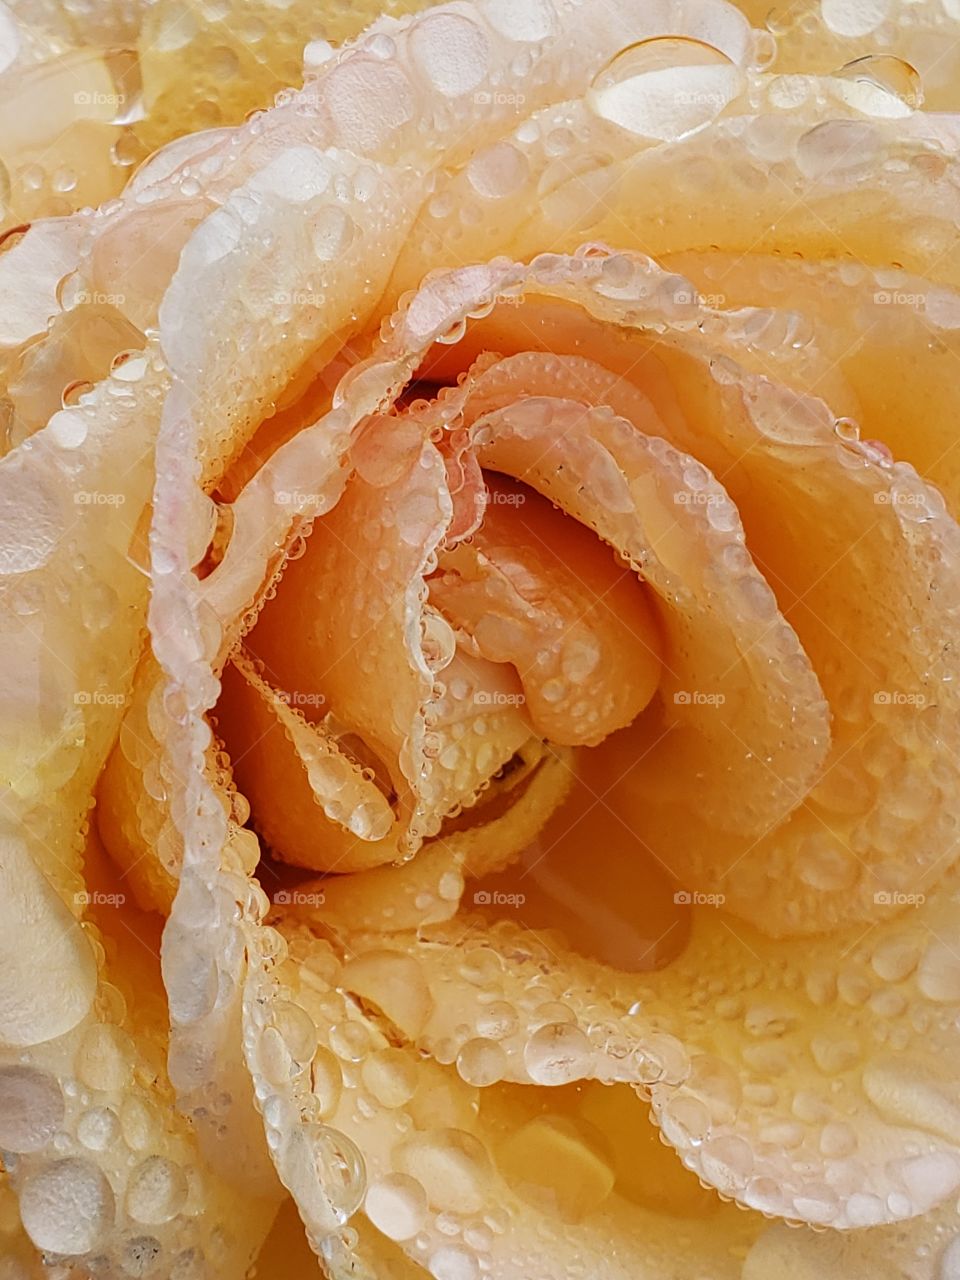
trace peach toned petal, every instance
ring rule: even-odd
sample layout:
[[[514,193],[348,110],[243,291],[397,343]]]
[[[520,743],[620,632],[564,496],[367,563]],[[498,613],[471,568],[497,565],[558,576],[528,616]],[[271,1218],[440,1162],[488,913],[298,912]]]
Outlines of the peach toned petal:
[[[935,572],[937,617],[929,613],[927,553],[919,551],[919,538],[936,563],[951,561],[957,533],[938,493],[919,482],[907,464],[892,466],[882,453],[856,441],[856,424],[837,423],[823,404],[777,388],[765,378],[741,370],[730,357],[749,345],[742,312],[715,313],[702,338],[690,336],[685,321],[689,306],[701,307],[680,277],[664,277],[645,260],[581,258],[576,269],[584,280],[595,277],[592,293],[556,283],[549,291],[580,297],[597,318],[616,319],[629,297],[637,311],[632,323],[673,324],[677,337],[652,349],[640,330],[611,349],[609,363],[653,398],[666,435],[722,477],[743,521],[748,547],[760,561],[823,684],[834,715],[834,744],[824,779],[786,827],[731,855],[725,866],[736,868],[739,912],[750,911],[765,930],[816,929],[836,919],[873,916],[876,892],[914,889],[928,867],[934,875],[953,854],[952,821],[930,794],[916,806],[905,798],[917,784],[916,772],[885,774],[884,760],[925,752],[927,728],[941,767],[952,771],[949,726],[940,709],[952,700],[949,653],[939,639],[955,609],[951,576]],[[891,651],[891,616],[876,586],[898,577],[897,632],[902,624],[905,599],[919,623],[907,650]],[[579,351],[597,331],[566,312],[550,329],[555,351]],[[649,773],[641,766],[618,791],[633,822],[646,822],[647,798],[633,802]],[[914,840],[909,857],[894,858],[909,828],[917,830],[929,823],[932,845]],[[798,498],[773,514],[763,497],[773,484]],[[685,290],[683,319],[663,320],[664,291],[675,297]],[[561,279],[567,260],[546,257],[540,277]],[[726,858],[713,832],[712,857]],[[631,762],[629,742],[617,774]],[[809,469],[815,453],[825,464]],[[719,345],[723,359],[707,354]],[[826,526],[818,512],[833,513]]]
[[[291,922],[288,934],[291,957],[278,972],[276,1015],[251,1019],[251,1064],[259,1092],[274,1096],[278,1072],[288,1072],[307,1122],[301,1136],[319,1163],[330,1159],[332,1134],[339,1131],[340,1154],[363,1151],[367,1180],[363,1208],[371,1223],[395,1244],[382,1248],[387,1261],[398,1247],[435,1277],[455,1266],[475,1276],[483,1265],[507,1279],[535,1274],[563,1280],[574,1273],[567,1243],[576,1232],[576,1263],[609,1280],[649,1276],[692,1280],[708,1262],[714,1275],[736,1278],[742,1251],[756,1235],[757,1221],[706,1198],[659,1143],[643,1148],[642,1163],[660,1183],[660,1199],[635,1159],[629,1179],[611,1140],[617,1125],[648,1125],[645,1104],[626,1089],[613,1110],[595,1104],[581,1115],[576,1096],[564,1090],[515,1091],[494,1087],[481,1090],[399,1045],[389,974],[403,970],[403,957],[391,952],[368,953],[342,967],[333,951]],[[302,1172],[300,1148],[278,1153],[307,1226],[321,1222],[326,1209]],[[335,1269],[349,1270],[351,1247],[331,1238],[326,1256]],[[409,1002],[418,980],[408,973],[404,986]],[[379,1257],[369,1238],[361,1256]],[[335,1208],[341,1187],[328,1184]],[[663,1192],[669,1187],[670,1207],[663,1213]]]
[[[855,265],[801,263],[759,254],[740,257],[686,253],[672,256],[668,265],[692,279],[703,294],[722,289],[725,307],[739,307],[749,300],[790,307],[815,325],[818,344],[843,373],[855,397],[848,411],[860,424],[863,437],[886,445],[896,459],[912,463],[923,477],[940,487],[956,512],[960,491],[960,455],[953,418],[952,379],[944,370],[953,367],[960,348],[960,298],[955,290],[895,268],[884,270]],[[817,389],[834,406],[834,398]]]
[[[492,661],[512,664],[520,674],[526,711],[543,737],[568,745],[594,744],[610,732],[631,722],[653,697],[660,675],[659,635],[643,591],[631,571],[571,520],[554,513],[546,502],[502,481],[488,482],[483,523],[467,543],[442,554],[429,596],[455,628],[466,631],[482,654]],[[621,666],[617,662],[628,652],[632,658]]]
[[[301,711],[307,690],[275,692],[266,684],[249,658],[237,656],[225,669],[217,727],[229,749],[237,782],[253,807],[257,828],[279,857],[316,870],[356,871],[400,857],[395,816],[386,797],[355,760],[340,748],[335,737],[304,718]]]

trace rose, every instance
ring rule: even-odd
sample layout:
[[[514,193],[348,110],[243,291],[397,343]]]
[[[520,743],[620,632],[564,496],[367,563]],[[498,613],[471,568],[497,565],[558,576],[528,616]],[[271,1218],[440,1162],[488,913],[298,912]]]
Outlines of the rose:
[[[7,662],[27,694],[11,705],[3,985],[3,1139],[26,1233],[38,1249],[116,1270],[187,1276],[202,1250],[224,1275],[247,1265],[278,1203],[274,1164],[333,1269],[389,1266],[381,1231],[434,1276],[475,1275],[485,1255],[495,1275],[564,1274],[571,1253],[595,1275],[686,1274],[765,1275],[798,1264],[821,1274],[877,1274],[879,1259],[947,1234],[958,1169],[950,1099],[957,991],[949,876],[957,788],[950,685],[956,528],[931,480],[954,502],[949,379],[940,367],[955,346],[948,231],[954,144],[948,121],[914,112],[882,66],[800,83],[749,71],[767,49],[729,8],[708,6],[650,29],[650,15],[491,5],[479,13],[445,9],[375,33],[259,120],[231,134],[180,140],[140,171],[122,205],[96,218],[38,224],[0,259],[16,430],[47,424],[5,459],[4,554],[14,624]],[[659,974],[626,975],[622,934],[657,891],[654,860],[633,881],[621,855],[585,881],[597,919],[571,930],[586,959],[532,925],[547,893],[532,869],[513,893],[510,868],[569,790],[570,754],[646,708],[633,730],[579,751],[587,779],[680,882],[695,912],[691,937]],[[170,1025],[131,904],[99,911],[101,837],[147,905],[173,906],[162,944]],[[264,923],[253,823],[282,858],[334,873]],[[868,1233],[790,1233],[704,1199],[653,1133],[634,1084],[684,1163],[727,1196],[774,1216]],[[505,918],[492,928],[459,906],[464,876],[488,882]],[[410,377],[443,382],[470,369],[460,388],[391,410]],[[50,368],[94,389],[49,417]],[[852,243],[858,265],[799,267],[769,251],[822,255]],[[95,785],[98,802],[82,881],[78,835]],[[534,636],[514,595],[518,580],[537,585]],[[473,816],[434,828],[492,778]],[[509,1088],[596,1079],[578,1095]],[[586,527],[642,569],[643,591]],[[63,505],[70,492],[115,494],[114,503]],[[535,498],[537,488],[580,520],[580,531]],[[362,616],[373,661],[352,660]],[[580,862],[604,826],[595,804]],[[681,933],[683,917],[660,906],[660,926]],[[148,584],[151,651],[140,655]],[[63,905],[90,908],[84,933]],[[483,481],[478,465],[525,482]],[[493,607],[510,626],[480,627]]]

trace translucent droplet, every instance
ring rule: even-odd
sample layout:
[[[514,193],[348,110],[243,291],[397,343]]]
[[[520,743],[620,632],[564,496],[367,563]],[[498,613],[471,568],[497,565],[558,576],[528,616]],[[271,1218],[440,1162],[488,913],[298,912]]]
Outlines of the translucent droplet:
[[[336,1222],[342,1224],[356,1211],[363,1199],[366,1183],[365,1167],[362,1156],[354,1143],[348,1137],[337,1130],[321,1124],[298,1125],[289,1135],[277,1156],[277,1166],[281,1179],[295,1197],[308,1225],[317,1228],[331,1226],[331,1209]]]
[[[587,96],[587,103],[596,114],[640,136],[663,141],[677,140],[707,126],[737,96],[743,83],[741,71],[727,56],[712,46],[696,40],[669,37],[642,41],[623,50],[595,77]]]
[[[436,1209],[452,1213],[468,1214],[480,1212],[486,1202],[488,1182],[491,1171],[489,1157],[483,1145],[471,1134],[463,1130],[448,1128],[422,1134],[408,1140],[397,1151],[396,1160],[400,1168],[423,1186],[430,1204]]]
[[[183,1172],[177,1164],[160,1156],[153,1156],[142,1162],[132,1173],[128,1187],[126,1199],[126,1208],[131,1218],[140,1223],[153,1225],[170,1221],[179,1213],[187,1198],[187,1183]]]
[[[891,6],[891,0],[821,0],[821,15],[826,26],[837,35],[849,37],[856,37],[870,34],[887,19]]]
[[[12,14],[5,4],[0,3],[0,75],[13,63],[17,56],[20,48],[20,36],[18,27]]]
[[[428,1204],[425,1190],[416,1180],[404,1174],[390,1174],[372,1183],[368,1188],[364,1203],[364,1209],[371,1222],[391,1240],[400,1241],[408,1239],[417,1234],[426,1221]]]
[[[382,1049],[367,1059],[363,1064],[361,1076],[364,1085],[375,1099],[383,1106],[391,1109],[403,1106],[411,1099],[416,1091],[418,1082],[415,1062],[409,1053],[397,1048]]]
[[[24,1227],[37,1248],[57,1254],[84,1254],[95,1248],[114,1221],[115,1207],[113,1192],[104,1174],[89,1159],[69,1158],[52,1164],[26,1179],[21,1191],[20,1208]]]
[[[883,118],[894,118],[906,116],[923,104],[922,83],[919,74],[912,65],[897,57],[873,55],[857,59],[846,64],[834,74],[837,92],[850,106],[866,115]]]
[[[93,383],[83,379],[78,379],[67,384],[61,394],[61,404],[64,409],[75,406],[82,396],[93,390]]]
[[[11,1066],[0,1070],[0,1149],[18,1153],[25,1153],[41,1149],[53,1135],[64,1116],[64,1101],[56,1079],[30,1067]]]
[[[524,1060],[528,1073],[535,1084],[556,1085],[569,1083],[587,1075],[593,1052],[588,1038],[580,1028],[569,1023],[551,1023],[538,1029],[525,1046]]]
[[[457,1056],[456,1065],[461,1078],[469,1084],[479,1087],[485,1087],[498,1082],[504,1078],[508,1064],[506,1055],[498,1042],[494,1040],[477,1037],[466,1042],[461,1048]]]

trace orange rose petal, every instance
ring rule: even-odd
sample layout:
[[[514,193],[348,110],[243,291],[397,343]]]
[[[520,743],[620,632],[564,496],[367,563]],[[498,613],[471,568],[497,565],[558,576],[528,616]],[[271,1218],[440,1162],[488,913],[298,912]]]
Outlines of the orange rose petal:
[[[955,514],[960,507],[960,454],[954,421],[953,378],[945,373],[960,357],[960,295],[957,291],[898,269],[874,270],[859,264],[819,264],[758,254],[740,255],[689,253],[672,254],[666,265],[688,276],[704,295],[722,288],[724,308],[768,301],[773,306],[789,307],[813,327],[820,350],[840,369],[854,396],[848,411],[818,384],[817,390],[833,408],[857,418],[864,438],[887,446],[895,459],[911,462],[922,476],[942,489]],[[779,376],[789,383],[791,375],[786,370]]]
[[[644,593],[632,572],[591,536],[539,498],[501,481],[489,483],[483,523],[469,542],[441,555],[438,573],[430,580],[430,598],[453,626],[466,631],[486,659],[515,666],[520,674],[525,710],[542,736],[566,745],[594,744],[612,731],[631,722],[653,696],[660,674],[659,635]]]
[[[556,1089],[521,1096],[490,1085],[482,1090],[397,1043],[399,1018],[410,1015],[414,998],[427,1010],[430,1002],[415,965],[396,950],[367,951],[341,967],[335,953],[290,919],[286,928],[291,958],[279,971],[281,1004],[251,1027],[251,1063],[258,1088],[270,1091],[269,1081],[287,1064],[308,1120],[300,1146],[279,1151],[280,1168],[310,1227],[328,1212],[308,1178],[307,1149],[320,1168],[331,1156],[334,1131],[339,1134],[339,1152],[348,1160],[362,1150],[367,1173],[362,1208],[370,1223],[392,1243],[380,1250],[361,1227],[360,1253],[388,1269],[397,1247],[434,1277],[455,1266],[465,1275],[478,1275],[483,1264],[506,1280],[523,1280],[542,1271],[559,1280],[574,1274],[569,1267],[586,1265],[612,1280],[694,1280],[708,1264],[713,1275],[736,1280],[743,1251],[755,1237],[758,1223],[746,1215],[692,1198],[681,1173],[666,1174],[672,1155],[655,1144],[642,1160],[665,1170],[660,1193],[672,1182],[674,1197],[666,1214],[655,1193],[636,1178],[626,1179],[604,1126],[623,1122],[595,1108],[581,1112],[578,1094]],[[331,1237],[326,1248],[335,1275],[349,1270],[351,1249]],[[334,1206],[357,1187],[353,1179],[326,1186]],[[632,1095],[622,1099],[623,1107],[647,1124],[645,1104]],[[488,1005],[490,1024],[504,1014],[500,1005]],[[568,1249],[571,1231],[577,1232],[575,1262]],[[402,988],[393,984],[390,973],[405,974]]]
[[[834,742],[825,777],[784,828],[750,846],[724,846],[716,831],[710,832],[714,868],[735,867],[737,897],[729,893],[734,880],[710,878],[702,861],[688,866],[691,886],[727,894],[728,905],[772,932],[823,928],[837,920],[875,916],[876,893],[915,888],[920,876],[954,854],[933,793],[911,801],[919,777],[899,767],[910,752],[923,754],[928,724],[932,749],[951,778],[956,757],[943,708],[953,703],[950,656],[939,641],[954,608],[952,578],[938,571],[932,610],[924,553],[914,549],[919,538],[935,559],[952,560],[957,534],[940,497],[904,464],[891,465],[881,451],[857,444],[855,425],[835,421],[824,406],[739,369],[729,355],[748,342],[739,315],[707,309],[716,338],[680,336],[651,350],[641,334],[612,348],[611,364],[652,396],[665,434],[719,476],[735,502],[747,536],[818,673],[834,714]],[[592,292],[555,284],[553,291],[581,299],[597,318],[614,319],[631,294],[641,315],[658,315],[658,281],[676,297],[691,287],[638,259],[621,256],[593,268],[600,274]],[[612,794],[642,831],[650,819],[649,769],[643,764]],[[568,311],[551,321],[550,340],[558,351],[578,352],[599,330]],[[883,584],[897,603],[898,634],[905,607],[914,610],[909,650],[894,651],[889,611],[879,587]],[[642,736],[610,746],[623,751],[614,772],[619,776],[646,746]],[[772,513],[764,496],[771,488],[796,495]],[[909,861],[894,854],[928,823],[933,841],[912,838]],[[822,508],[836,513],[827,525],[817,515]],[[709,354],[716,344],[724,350],[724,361]],[[892,753],[898,763],[887,773],[884,763]]]
[[[347,876],[330,877],[298,885],[302,914],[340,933],[395,932],[449,919],[459,909],[465,875],[476,878],[504,868],[527,847],[568,793],[573,778],[568,751],[537,752],[531,749],[525,776],[507,786],[506,811],[490,818],[482,802],[476,811],[464,810],[462,826],[426,843],[415,858],[399,865],[381,866]]]
[[[279,858],[319,870],[355,871],[400,857],[398,829],[389,801],[358,764],[339,748],[335,737],[305,719],[289,693],[271,690],[248,657],[237,655],[225,669],[216,725],[230,752],[234,772],[241,789],[253,808],[255,825]]]
[[[735,508],[707,470],[663,441],[642,436],[607,409],[587,409],[573,401],[534,396],[480,418],[473,430],[490,434],[480,454],[488,464],[522,477],[612,544],[640,572],[661,601],[657,611],[664,656],[659,715],[639,727],[644,741],[644,805],[657,832],[660,812],[675,844],[685,822],[687,778],[698,778],[698,817],[713,827],[756,836],[784,818],[813,780],[829,743],[829,726],[819,686],[794,634],[777,612],[775,599],[749,558]],[[676,853],[675,871],[690,874],[686,859],[697,856],[684,840]],[[729,590],[722,578],[738,568],[738,594]],[[722,864],[714,867],[711,878],[728,870]]]
[[[389,444],[394,423],[372,420],[357,444],[357,468],[337,506],[315,528],[301,557],[287,566],[276,596],[247,640],[274,683],[305,701],[314,696],[334,709],[339,732],[356,736],[383,766],[398,797],[399,834],[393,850],[415,848],[424,835],[435,834],[443,817],[457,804],[469,804],[474,793],[531,734],[519,712],[481,691],[488,665],[454,658],[454,639],[448,623],[426,605],[425,574],[432,570],[453,509],[445,484],[445,463],[436,448],[414,433],[406,450],[386,472],[386,452],[365,454],[372,428]],[[467,735],[455,736],[455,724]]]
[[[748,1252],[743,1263],[742,1280],[767,1280],[772,1275],[786,1280],[819,1280],[823,1277],[841,1277],[845,1280],[875,1280],[879,1276],[902,1276],[912,1280],[952,1280],[960,1253],[956,1205],[952,1201],[906,1224],[874,1227],[867,1231],[844,1233],[796,1229],[781,1223],[770,1223]]]
[[[907,1019],[907,1008],[921,1009],[928,1029],[959,998],[949,985],[956,964],[944,939],[950,909],[943,898],[918,910],[916,919],[888,919],[865,940],[855,933],[818,942],[773,942],[709,909],[695,914],[693,939],[679,958],[658,974],[628,975],[576,956],[555,939],[502,921],[493,927],[467,915],[426,931],[420,938],[399,932],[379,942],[417,959],[433,997],[432,1011],[417,1041],[420,1047],[476,1084],[501,1079],[552,1086],[590,1078],[641,1083],[652,1095],[659,1124],[686,1164],[723,1193],[768,1214],[839,1227],[866,1226],[926,1212],[960,1186],[960,1137],[951,1103],[957,1076],[948,1018],[934,1035],[914,1032]],[[346,939],[360,953],[377,942],[369,935]]]

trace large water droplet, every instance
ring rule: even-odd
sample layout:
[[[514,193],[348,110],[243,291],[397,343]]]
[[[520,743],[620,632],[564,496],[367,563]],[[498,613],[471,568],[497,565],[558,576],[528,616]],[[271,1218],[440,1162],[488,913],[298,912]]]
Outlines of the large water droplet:
[[[657,38],[635,44],[623,50],[595,77],[587,96],[587,103],[597,115],[643,137],[664,141],[677,140],[704,127],[717,117],[739,93],[743,82],[741,71],[727,56],[712,46],[695,40],[679,38]]]
[[[415,1179],[403,1174],[391,1174],[372,1183],[368,1189],[364,1203],[365,1212],[374,1226],[390,1239],[397,1241],[405,1240],[417,1234],[425,1222],[427,1213],[427,1198],[423,1188]]]
[[[835,34],[848,37],[864,36],[872,32],[885,21],[891,7],[891,0],[821,0],[821,12],[824,23]]]
[[[277,1156],[277,1166],[281,1179],[295,1197],[309,1227],[313,1229],[328,1229],[335,1223],[342,1225],[358,1208],[364,1196],[366,1180],[363,1158],[356,1146],[347,1136],[321,1123],[298,1126],[288,1137]]]
[[[55,1079],[32,1068],[15,1066],[0,1070],[0,1149],[18,1153],[36,1151],[43,1147],[53,1134],[63,1118],[64,1106],[62,1095]]]
[[[185,1203],[188,1189],[186,1179],[180,1167],[171,1161],[159,1156],[153,1156],[142,1162],[133,1172],[127,1192],[126,1207],[129,1214],[135,1221],[146,1224],[158,1224],[168,1222],[177,1215]]]
[[[849,62],[834,74],[838,94],[851,106],[864,114],[875,117],[894,118],[906,116],[923,104],[922,84],[917,70],[904,60],[891,56],[868,56]]]
[[[485,1147],[471,1134],[462,1130],[450,1128],[422,1134],[410,1139],[398,1150],[396,1158],[402,1170],[423,1186],[430,1204],[437,1209],[453,1213],[471,1214],[480,1212],[485,1203],[490,1170],[489,1159]]]
[[[11,12],[5,4],[0,3],[0,75],[11,65],[18,55],[20,44],[19,30]]]
[[[528,1072],[534,1083],[546,1085],[557,1085],[569,1083],[587,1076],[593,1054],[590,1042],[584,1032],[578,1027],[569,1023],[551,1023],[538,1029],[527,1043],[524,1052],[524,1061]]]
[[[114,1196],[106,1177],[94,1164],[84,1159],[70,1158],[52,1164],[27,1179],[21,1190],[20,1207],[23,1226],[38,1249],[61,1254],[83,1254],[93,1249],[113,1222],[115,1209]]]

